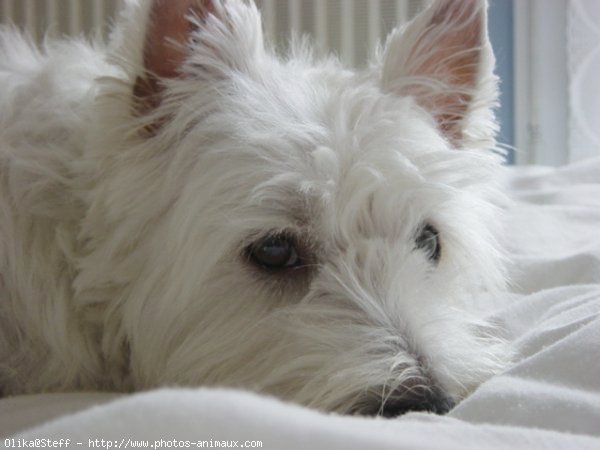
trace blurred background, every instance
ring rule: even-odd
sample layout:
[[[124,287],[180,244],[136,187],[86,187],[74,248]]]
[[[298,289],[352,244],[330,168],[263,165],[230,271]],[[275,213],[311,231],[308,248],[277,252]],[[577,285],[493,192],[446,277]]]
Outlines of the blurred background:
[[[501,127],[499,142],[507,151],[507,163],[558,165],[600,155],[600,0],[489,0],[489,30],[497,61],[497,72],[501,79],[501,106],[497,112]],[[377,43],[384,39],[392,28],[409,20],[428,4],[429,0],[255,0],[262,12],[265,30],[279,49],[284,50],[291,32],[310,35],[320,49],[337,53],[346,64],[357,67],[365,65]],[[37,42],[45,36],[84,35],[97,39],[105,39],[122,0],[0,0],[0,22],[14,24],[28,31]]]

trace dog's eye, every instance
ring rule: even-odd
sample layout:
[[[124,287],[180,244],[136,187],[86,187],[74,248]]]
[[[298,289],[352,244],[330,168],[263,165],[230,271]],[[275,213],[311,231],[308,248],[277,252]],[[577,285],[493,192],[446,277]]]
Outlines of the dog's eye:
[[[295,245],[292,238],[283,234],[271,234],[253,244],[249,248],[249,253],[251,261],[260,266],[269,269],[282,269],[298,267],[303,264],[299,256]]]
[[[441,246],[439,240],[439,232],[435,227],[429,224],[425,224],[419,231],[416,238],[416,248],[424,250],[427,254],[429,259],[435,262],[438,262],[441,256]]]

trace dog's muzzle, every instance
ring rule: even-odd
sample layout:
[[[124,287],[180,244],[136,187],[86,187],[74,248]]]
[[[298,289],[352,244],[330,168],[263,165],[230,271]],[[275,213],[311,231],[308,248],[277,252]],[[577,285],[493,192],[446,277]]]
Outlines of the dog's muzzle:
[[[396,417],[411,412],[429,412],[441,415],[447,413],[455,406],[456,402],[439,388],[428,386],[430,387],[414,388],[409,391],[405,389],[399,389],[384,399],[379,398],[370,400],[368,407],[357,408],[355,413],[362,415],[375,415],[389,418]]]
[[[416,396],[413,398],[388,399],[382,407],[379,414],[384,417],[394,417],[399,416],[408,412],[415,411],[431,412],[437,414],[444,414],[450,411],[455,405],[455,401],[439,390],[435,389],[425,394]]]

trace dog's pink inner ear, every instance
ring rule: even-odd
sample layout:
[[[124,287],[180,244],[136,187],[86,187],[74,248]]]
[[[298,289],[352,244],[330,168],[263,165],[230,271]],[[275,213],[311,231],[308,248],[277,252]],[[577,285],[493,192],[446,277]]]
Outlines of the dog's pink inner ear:
[[[143,62],[145,73],[137,78],[134,88],[138,112],[142,113],[155,107],[160,103],[160,93],[162,89],[160,78],[173,78],[180,75],[180,69],[187,56],[187,45],[193,27],[188,18],[192,14],[203,21],[210,13],[214,13],[214,7],[213,0],[153,0],[144,43]]]
[[[395,44],[389,43],[387,51],[398,51],[395,55],[386,55],[383,77],[383,84],[403,95],[410,95],[416,98],[418,103],[433,114],[440,129],[452,143],[461,142],[464,121],[479,83],[483,47],[486,42],[485,31],[485,4],[478,0],[441,0],[410,24],[401,36],[397,49],[389,48]]]

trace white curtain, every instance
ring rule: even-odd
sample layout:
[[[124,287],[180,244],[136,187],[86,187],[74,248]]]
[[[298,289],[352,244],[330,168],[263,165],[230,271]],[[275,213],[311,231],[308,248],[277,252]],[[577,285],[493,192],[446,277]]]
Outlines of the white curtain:
[[[569,127],[568,131],[569,161],[576,161],[595,156],[600,156],[600,0],[569,0],[567,23],[567,45],[569,85]]]
[[[515,132],[518,164],[561,165],[600,155],[600,0],[514,0],[515,98]]]

